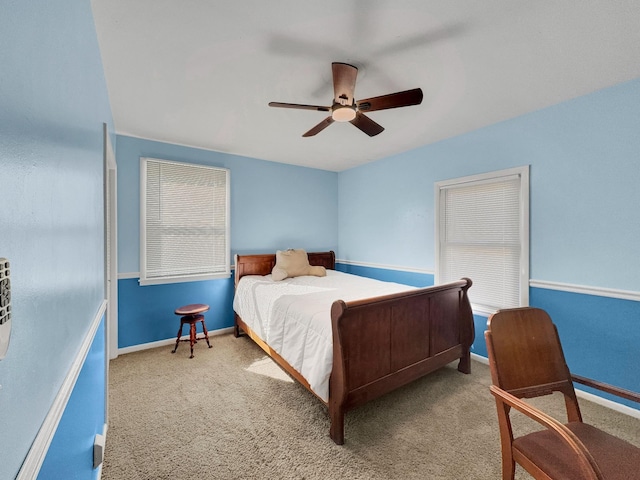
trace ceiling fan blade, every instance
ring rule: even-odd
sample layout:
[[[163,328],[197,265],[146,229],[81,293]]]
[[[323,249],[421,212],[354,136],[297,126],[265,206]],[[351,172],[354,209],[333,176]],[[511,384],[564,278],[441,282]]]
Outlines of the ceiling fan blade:
[[[334,122],[333,118],[330,116],[326,118],[321,122],[302,135],[304,137],[308,137],[313,136],[320,132],[326,128]]]
[[[334,102],[345,105],[352,105],[354,101],[354,92],[358,69],[354,66],[349,64],[338,62],[332,62],[332,69],[334,89]]]
[[[268,105],[271,107],[289,108],[296,109],[303,109],[308,110],[323,111],[327,112],[331,110],[331,107],[311,105],[299,104],[286,103],[276,102],[270,102]]]
[[[366,112],[395,108],[421,104],[423,97],[423,91],[419,88],[404,91],[357,101],[356,104],[359,110]]]
[[[360,112],[356,112],[356,117],[349,122],[371,137],[377,135],[383,131],[384,131],[384,128]]]

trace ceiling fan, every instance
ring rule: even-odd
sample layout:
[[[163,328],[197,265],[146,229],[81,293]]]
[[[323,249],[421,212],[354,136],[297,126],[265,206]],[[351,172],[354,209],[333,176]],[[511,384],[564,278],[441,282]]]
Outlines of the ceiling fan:
[[[354,93],[358,68],[347,63],[333,62],[332,67],[334,94],[333,104],[329,106],[322,106],[274,102],[270,102],[268,106],[275,107],[311,110],[330,112],[330,115],[321,122],[302,135],[304,137],[314,136],[335,122],[349,122],[368,135],[375,136],[382,132],[384,128],[369,118],[363,113],[420,104],[423,98],[423,91],[419,88],[413,89],[361,100],[354,100]]]

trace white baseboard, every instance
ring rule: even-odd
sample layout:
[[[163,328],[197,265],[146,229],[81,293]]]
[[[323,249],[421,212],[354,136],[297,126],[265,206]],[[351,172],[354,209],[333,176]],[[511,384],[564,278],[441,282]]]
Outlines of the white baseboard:
[[[613,410],[635,418],[640,419],[640,410],[612,401],[579,389],[575,387],[576,396]],[[487,358],[471,352],[471,358],[488,366],[489,363]]]
[[[640,419],[640,410],[618,403],[584,391],[578,388],[575,388],[576,396],[608,408],[615,411],[622,413],[635,418]]]
[[[175,344],[176,338],[174,338],[151,342],[118,349],[118,355],[136,352],[136,351],[140,351]],[[209,337],[218,335],[227,334],[233,332],[234,327],[221,328],[223,329],[212,330],[208,331]],[[189,340],[189,335],[182,335],[180,340]],[[203,335],[200,332],[199,335]]]
[[[486,365],[489,365],[488,358],[481,356],[477,354],[472,353],[470,354],[472,359],[477,361]]]

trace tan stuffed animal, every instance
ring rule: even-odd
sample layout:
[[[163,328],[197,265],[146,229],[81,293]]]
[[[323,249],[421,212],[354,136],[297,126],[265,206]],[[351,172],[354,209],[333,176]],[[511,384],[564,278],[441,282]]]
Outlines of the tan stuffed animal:
[[[284,251],[277,250],[276,255],[276,263],[272,271],[272,276],[273,280],[278,281],[289,278],[308,275],[321,277],[326,275],[326,269],[322,266],[310,266],[306,251],[302,249],[289,249]]]

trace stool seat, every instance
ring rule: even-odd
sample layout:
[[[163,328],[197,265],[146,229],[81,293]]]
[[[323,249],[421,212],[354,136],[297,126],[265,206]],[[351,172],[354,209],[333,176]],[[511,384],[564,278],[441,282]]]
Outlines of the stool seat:
[[[181,340],[183,327],[186,323],[190,325],[189,340],[182,340],[190,342],[191,352],[190,358],[194,358],[193,349],[194,344],[197,343],[196,329],[196,325],[199,321],[202,325],[204,335],[201,339],[205,339],[209,349],[211,347],[203,313],[209,310],[209,305],[203,304],[192,304],[180,307],[175,310],[175,314],[181,315],[180,323],[175,346],[171,353],[175,353]]]
[[[174,313],[177,315],[185,316],[186,315],[193,315],[205,312],[209,310],[209,305],[203,304],[190,304],[177,308]]]

